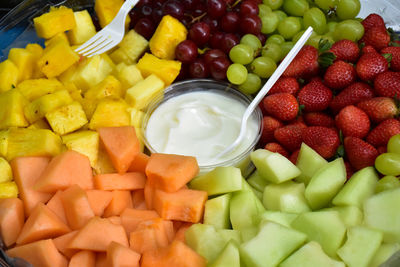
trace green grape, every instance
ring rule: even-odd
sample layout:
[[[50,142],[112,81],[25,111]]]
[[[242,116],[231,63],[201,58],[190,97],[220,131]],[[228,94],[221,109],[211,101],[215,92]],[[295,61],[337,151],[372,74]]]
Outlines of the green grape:
[[[377,183],[375,189],[375,193],[377,193],[392,189],[400,187],[400,179],[394,176],[383,176]]]
[[[280,10],[276,10],[272,12],[275,13],[278,17],[279,21],[281,21],[288,16],[287,15],[285,12],[284,12]]]
[[[244,83],[240,84],[238,88],[242,93],[247,94],[253,94],[259,91],[261,87],[261,78],[257,75],[253,73],[248,73],[247,78]]]
[[[317,35],[310,37],[308,41],[307,40],[307,44],[313,46],[318,49],[319,48],[319,44],[321,40],[328,40],[332,45],[334,42],[334,41],[332,37],[328,35]]]
[[[336,9],[336,13],[339,19],[343,20],[348,19],[354,19],[358,14],[360,10],[361,6],[360,1],[358,0],[340,0],[338,4]]]
[[[289,52],[293,47],[294,45],[294,43],[289,41],[290,42],[286,42],[281,45],[282,55],[281,53],[282,58],[280,59],[283,59]]]
[[[302,29],[301,24],[299,18],[295,17],[287,17],[279,23],[278,27],[278,31],[280,35],[281,35],[287,40],[292,39],[295,34],[297,33]]]
[[[279,9],[282,5],[284,1],[282,0],[263,0],[263,3],[267,5],[272,9],[274,10]]]
[[[258,14],[260,18],[267,15],[268,14],[272,12],[272,9],[268,6],[264,4],[260,4],[258,5],[259,9],[259,14]]]
[[[259,38],[256,36],[252,34],[246,34],[241,38],[240,42],[241,44],[245,44],[253,48],[254,51],[256,51],[262,48],[262,44]]]
[[[400,134],[399,134],[392,136],[389,140],[387,146],[387,150],[388,152],[400,154]]]
[[[327,23],[327,27],[328,31],[329,32],[333,33],[338,23],[339,22],[331,21]]]
[[[233,84],[239,85],[245,82],[247,78],[248,72],[245,66],[241,65],[243,64],[234,63],[229,66],[227,70],[227,79]]]
[[[331,10],[335,8],[337,6],[338,0],[315,0],[315,4],[320,8],[324,10]]]
[[[252,47],[246,44],[239,44],[235,46],[230,50],[229,55],[230,59],[235,63],[243,64],[244,65],[248,64],[252,62],[254,58],[254,51]]]
[[[326,18],[324,13],[318,8],[315,8],[315,7],[310,9],[305,12],[303,18],[304,24],[304,28],[308,28],[309,26],[313,27],[314,31],[319,34],[323,34],[325,33],[327,29],[326,22]]]
[[[364,28],[362,24],[359,21],[355,20],[345,20],[339,23],[338,23],[333,34],[335,41],[338,41],[344,39],[348,39],[356,42],[361,39],[364,34]]]
[[[269,34],[275,31],[278,26],[279,22],[279,18],[278,17],[275,13],[271,12],[266,15],[261,17],[262,26],[261,28],[261,32],[264,34]]]
[[[309,9],[309,3],[306,1],[308,0],[285,0],[283,6],[284,11],[289,15],[294,16],[299,16],[299,17],[304,15],[305,11]]]
[[[270,36],[269,36],[266,41],[267,45],[269,43],[272,43],[283,44],[285,41],[284,37],[278,34],[274,34]]]
[[[277,66],[273,59],[272,59],[268,57],[261,56],[253,60],[253,61],[250,66],[250,68],[253,73],[257,75],[261,78],[269,78],[273,73],[276,70]]]
[[[297,33],[297,34],[293,36],[292,41],[294,43],[295,43],[300,39],[303,34],[304,34],[305,30],[303,30]],[[309,37],[313,36],[313,33],[315,36],[315,32],[312,32],[312,35]]]
[[[385,175],[389,175],[396,176],[400,175],[400,154],[392,153],[383,153],[376,158],[375,162],[375,166],[377,170],[381,173]]]
[[[272,59],[276,62],[280,61],[282,57],[282,51],[280,45],[279,45],[275,43],[269,43],[264,46],[261,52],[262,54],[262,56],[264,56],[268,57]]]

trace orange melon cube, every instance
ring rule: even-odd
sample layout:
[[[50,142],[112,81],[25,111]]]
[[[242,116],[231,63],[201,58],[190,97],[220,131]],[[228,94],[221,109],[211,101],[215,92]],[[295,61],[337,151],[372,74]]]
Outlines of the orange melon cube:
[[[75,254],[80,250],[74,249],[70,249],[67,247],[71,241],[76,235],[78,232],[78,230],[75,230],[63,235],[53,239],[53,241],[58,251],[64,255],[69,259]]]
[[[153,210],[141,210],[129,208],[126,208],[122,213],[120,217],[121,217],[121,221],[123,226],[128,234],[136,230],[137,226],[143,221],[145,221],[153,219],[160,218],[158,214]]]
[[[108,191],[100,190],[87,190],[86,193],[91,207],[96,217],[97,216],[103,216],[104,211],[111,201],[113,197],[113,193]]]
[[[23,227],[25,219],[24,214],[24,209],[22,200],[18,198],[9,198],[7,199],[0,199],[0,236],[2,237],[4,244],[8,247],[15,243]]]
[[[61,196],[63,193],[64,192],[60,190],[55,193],[51,199],[47,202],[46,206],[54,213],[66,224],[68,224],[68,223],[65,212],[61,197]]]
[[[121,245],[115,242],[111,242],[108,248],[107,249],[107,259],[109,266],[110,267],[139,267],[139,263],[141,255],[131,249]]]
[[[96,255],[93,251],[83,250],[82,250],[73,255],[70,260],[68,267],[95,267]]]
[[[132,208],[133,206],[130,191],[126,191],[117,190],[113,191],[112,190],[113,196],[113,197],[110,203],[104,211],[103,217],[119,216],[126,208]]]
[[[96,189],[105,190],[133,190],[145,188],[144,187],[146,181],[146,177],[143,173],[135,172],[129,172],[124,174],[113,173],[109,174],[101,174],[94,176],[94,185]]]

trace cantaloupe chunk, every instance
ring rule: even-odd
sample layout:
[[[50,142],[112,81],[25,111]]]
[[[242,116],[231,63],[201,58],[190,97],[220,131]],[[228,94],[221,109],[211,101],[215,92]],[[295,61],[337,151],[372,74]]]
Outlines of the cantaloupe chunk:
[[[145,200],[144,191],[143,189],[138,189],[140,190],[135,190],[132,192],[132,196],[133,208],[141,210],[146,210],[147,208]]]
[[[63,235],[53,239],[55,245],[58,251],[68,258],[69,259],[75,254],[80,250],[74,249],[72,249],[68,248],[68,246],[71,241],[76,235],[78,232],[78,230],[75,230]]]
[[[151,183],[149,179],[147,179],[144,190],[144,195],[146,206],[149,209],[153,209],[153,201],[156,188],[155,187],[152,182]]]
[[[25,219],[24,215],[24,211],[23,202],[18,198],[9,198],[7,199],[0,199],[0,236],[2,237],[4,244],[8,247],[15,243],[23,227]]]
[[[109,267],[107,259],[107,254],[102,252],[103,253],[96,253],[96,262],[95,267]]]
[[[76,254],[71,257],[68,267],[95,267],[96,256],[95,252],[86,250],[83,250],[76,253]]]
[[[121,245],[115,242],[111,242],[107,249],[107,256],[108,266],[111,267],[139,267],[139,263],[141,255],[131,249]]]
[[[178,155],[157,153],[153,153],[150,157],[145,171],[149,181],[150,181],[154,184],[156,188],[163,190],[167,192],[176,192],[194,178],[199,172],[199,168],[195,157]]]
[[[28,218],[24,225],[18,238],[16,242],[17,245],[21,245],[37,241],[42,239],[53,238],[67,233],[71,231],[69,227],[63,223],[61,219],[42,203],[38,203],[32,213]]]
[[[13,159],[10,163],[14,175],[14,179],[19,189],[19,196],[24,203],[25,217],[29,216],[31,212],[38,202],[45,203],[53,196],[49,193],[44,193],[37,191],[33,189],[34,185],[39,178],[42,173],[47,166],[50,160],[48,157],[20,157]]]
[[[116,173],[110,174],[101,174],[94,176],[94,188],[102,190],[133,190],[145,188],[144,187],[146,181],[146,177],[143,173],[135,172],[127,172],[129,173],[120,174]]]
[[[73,230],[79,229],[85,225],[89,220],[95,216],[95,215],[92,209],[85,191],[77,185],[73,185],[64,191],[61,196],[61,200],[64,208],[66,217],[69,225]]]
[[[88,157],[72,150],[68,150],[52,159],[34,186],[38,191],[45,192],[55,192],[58,190],[63,190],[72,185],[77,184],[83,189],[93,189],[93,178],[92,171]]]
[[[145,173],[145,170],[147,165],[150,158],[148,155],[142,152],[139,152],[134,158],[128,170],[129,171],[136,172],[140,172]]]
[[[142,254],[144,252],[150,250],[155,250],[161,247],[164,247],[168,245],[168,241],[165,235],[164,236],[159,234],[155,229],[149,229],[151,228],[147,229],[143,229],[134,231],[130,233],[130,248],[138,253]]]
[[[121,217],[119,216],[112,216],[110,217],[106,218],[109,220],[110,220],[111,223],[118,225],[122,225]]]
[[[64,192],[60,190],[55,193],[51,199],[47,202],[46,206],[54,213],[66,224],[68,224],[68,223],[64,208],[61,198],[61,196],[63,193]]]
[[[108,206],[111,201],[113,197],[113,193],[108,191],[100,190],[87,190],[86,193],[91,207],[96,217],[97,216],[102,216],[106,207]]]
[[[99,128],[98,131],[101,140],[114,166],[119,173],[125,173],[128,169],[132,162],[134,158],[140,151],[139,141],[136,136],[135,128],[131,126],[126,126],[124,127],[109,127]]]
[[[71,241],[68,248],[104,252],[106,251],[109,244],[114,241],[128,247],[128,240],[124,229],[122,225],[118,225],[114,224],[107,219],[103,219],[98,217],[94,217],[83,227]]]
[[[7,255],[11,257],[18,257],[23,259],[30,263],[34,266],[47,267],[67,267],[68,263],[64,256],[60,254],[51,239],[37,241],[29,244],[15,247],[6,251]]]
[[[48,39],[59,33],[70,30],[74,28],[76,24],[74,16],[72,9],[67,8],[62,6],[58,8],[51,8],[49,12],[42,15],[38,17],[34,18],[34,23],[37,35],[40,37]]]
[[[116,216],[121,214],[126,208],[131,208],[133,207],[131,195],[129,191],[123,190],[114,190],[116,191],[112,191],[113,195],[113,197],[110,203],[104,211],[103,217],[107,217]]]
[[[189,229],[192,224],[193,223],[185,223],[181,225],[177,231],[176,231],[174,240],[180,241],[184,243],[185,243],[185,232]]]
[[[136,230],[137,226],[143,221],[152,220],[150,219],[160,218],[160,217],[156,211],[152,210],[141,210],[129,208],[126,208],[121,214],[121,221],[123,226],[128,234]]]

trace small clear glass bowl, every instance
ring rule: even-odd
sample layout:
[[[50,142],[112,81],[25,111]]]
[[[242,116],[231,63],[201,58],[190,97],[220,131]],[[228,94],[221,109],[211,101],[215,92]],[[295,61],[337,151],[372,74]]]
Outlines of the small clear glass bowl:
[[[154,149],[146,138],[146,130],[148,122],[151,116],[156,109],[171,98],[192,92],[204,91],[208,91],[230,97],[242,103],[247,107],[251,103],[252,99],[239,91],[232,85],[228,83],[209,79],[192,79],[175,83],[164,90],[163,94],[160,94],[153,98],[147,108],[142,123],[141,132],[143,140],[148,150],[152,153],[161,152]],[[261,111],[258,107],[253,113],[253,117],[256,121],[258,125],[257,133],[254,140],[251,143],[245,150],[238,155],[234,157],[216,164],[204,165],[200,165],[200,174],[208,172],[219,166],[234,166],[240,168],[244,177],[248,176],[254,168],[250,160],[250,154],[255,148],[261,136],[262,126],[262,115]]]

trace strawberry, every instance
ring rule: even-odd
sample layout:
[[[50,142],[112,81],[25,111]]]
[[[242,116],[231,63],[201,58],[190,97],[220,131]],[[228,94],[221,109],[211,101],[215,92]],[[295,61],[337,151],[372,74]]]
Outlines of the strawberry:
[[[335,114],[339,112],[340,110],[346,106],[350,105],[354,105],[364,100],[370,99],[370,98],[374,97],[374,93],[373,90],[368,84],[360,82],[357,82],[347,87],[343,90],[332,100],[330,104],[330,108]]]
[[[302,134],[303,130],[308,127],[305,124],[301,123],[294,123],[296,124],[289,125],[279,128],[275,130],[274,135],[275,139],[288,150],[292,152],[300,148],[302,141]]]
[[[375,92],[377,95],[382,96],[394,98],[394,97],[399,98],[400,96],[400,72],[395,72],[387,71],[382,73],[381,73],[375,78],[374,85]]]
[[[354,173],[353,169],[351,165],[348,161],[344,161],[344,163],[346,170],[346,176],[347,180],[351,178],[351,177]]]
[[[366,31],[373,27],[385,27],[385,23],[382,17],[379,15],[375,13],[373,13],[369,15],[361,22],[365,30]]]
[[[260,140],[262,145],[266,144],[267,143],[275,141],[274,136],[274,132],[276,129],[281,127],[285,125],[284,124],[278,120],[270,116],[264,116],[263,119],[263,124],[262,132]]]
[[[382,122],[372,130],[371,130],[366,139],[367,143],[368,142],[375,147],[384,146],[386,146],[388,141],[392,136],[400,133],[400,123],[398,120],[394,119],[388,119]]]
[[[286,157],[289,157],[289,153],[278,143],[273,142],[271,143],[267,143],[264,148],[264,149],[269,150],[269,151],[278,153]]]
[[[291,77],[281,77],[273,86],[268,93],[269,95],[279,93],[289,93],[295,95],[296,95],[299,90],[299,84],[297,80],[295,78]]]
[[[382,55],[383,54],[391,54],[390,69],[394,71],[400,71],[400,47],[397,47],[392,46],[384,48],[380,51]]]
[[[378,153],[380,154],[387,153],[387,146],[379,146],[377,149]]]
[[[326,109],[329,105],[331,101],[333,96],[332,91],[328,88],[318,79],[314,79],[300,90],[298,97],[299,104],[304,106],[304,111],[312,112],[313,111],[321,111]]]
[[[372,46],[379,51],[384,48],[389,46],[390,40],[390,36],[387,31],[385,27],[377,26],[376,26],[369,29],[365,32],[363,37],[362,40],[366,45],[370,45]]]
[[[368,133],[370,129],[370,121],[368,115],[362,110],[352,105],[349,105],[342,109],[339,113],[335,118],[336,125],[339,130],[341,130],[344,136],[351,136],[360,138],[364,138]]]
[[[362,55],[357,63],[356,68],[357,73],[360,79],[364,80],[365,81],[373,80],[378,74],[384,72],[388,70],[388,62],[385,57],[377,53],[365,53],[367,54]]]
[[[379,154],[375,147],[359,138],[355,137],[346,137],[344,140],[344,146],[346,153],[346,155],[351,165],[355,170],[359,170],[365,167],[373,166],[376,158]]]
[[[304,115],[304,119],[307,125],[310,126],[316,126],[333,127],[335,126],[335,122],[333,118],[330,116],[322,112],[311,112],[309,113],[305,113]]]
[[[373,46],[369,45],[364,46],[361,50],[361,53],[362,55],[368,53],[378,53]]]
[[[314,47],[309,45],[305,45],[300,51],[290,64],[286,69],[282,76],[285,77],[290,77],[307,79],[318,74],[319,70],[318,57],[318,50]]]
[[[371,121],[378,123],[379,123],[387,119],[395,117],[398,113],[398,109],[395,102],[392,98],[386,97],[377,97],[367,100],[365,100],[357,104],[357,107],[361,109],[367,114]]]
[[[303,142],[312,148],[324,158],[328,159],[334,156],[340,144],[339,135],[334,129],[325,127],[317,126],[311,126],[303,130]]]
[[[345,39],[337,42],[333,44],[330,50],[336,57],[336,60],[348,61],[349,62],[355,63],[357,60],[359,56],[360,52],[360,50],[358,46],[355,42]]]
[[[344,88],[350,85],[355,82],[356,78],[356,71],[354,67],[348,63],[340,60],[335,62],[330,66],[329,66],[325,73],[324,77],[325,85],[333,89],[339,89]]]
[[[290,155],[289,160],[294,164],[298,163],[297,162],[297,160],[300,150],[301,149],[299,149],[295,151]]]
[[[264,107],[267,113],[278,119],[282,121],[288,121],[294,119],[297,115],[299,111],[299,106],[297,101],[295,97],[288,93],[278,93],[272,95],[266,96],[263,100]]]

